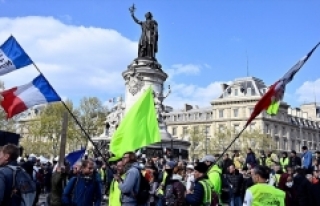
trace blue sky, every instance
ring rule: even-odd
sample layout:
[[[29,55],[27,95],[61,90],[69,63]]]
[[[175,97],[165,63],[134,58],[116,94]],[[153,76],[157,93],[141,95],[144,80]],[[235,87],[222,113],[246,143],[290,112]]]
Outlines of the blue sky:
[[[159,47],[158,60],[171,76],[167,83],[172,85],[173,93],[167,100],[169,104],[179,107],[184,103],[198,104],[202,106],[209,106],[209,101],[221,94],[219,83],[230,81],[236,78],[246,76],[246,51],[249,59],[249,75],[263,79],[268,86],[278,79],[320,40],[320,1],[285,0],[281,1],[271,0],[222,0],[218,1],[200,0],[169,0],[159,1],[136,0],[136,16],[142,20],[146,11],[151,11],[159,26]],[[0,42],[4,41],[12,33],[48,77],[61,95],[77,101],[83,96],[97,96],[105,101],[113,97],[125,93],[121,74],[135,57],[141,29],[131,19],[128,8],[132,5],[132,1],[72,0],[65,1],[41,0],[18,1],[14,0],[0,0],[1,13],[0,20]],[[296,76],[287,88],[286,101],[295,107],[306,101],[313,101],[315,94],[320,100],[320,48]],[[28,70],[2,77],[8,87],[26,83],[34,74]]]

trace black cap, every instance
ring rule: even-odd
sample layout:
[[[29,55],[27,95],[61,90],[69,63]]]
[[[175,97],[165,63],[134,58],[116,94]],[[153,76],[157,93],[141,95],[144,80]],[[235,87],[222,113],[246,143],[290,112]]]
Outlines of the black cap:
[[[199,162],[194,168],[194,170],[198,171],[200,173],[206,173],[208,169],[208,166],[203,162]]]

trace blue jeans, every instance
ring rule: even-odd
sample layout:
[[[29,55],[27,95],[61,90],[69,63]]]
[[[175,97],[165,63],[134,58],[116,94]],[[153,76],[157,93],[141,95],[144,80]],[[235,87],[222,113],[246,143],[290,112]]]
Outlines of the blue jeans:
[[[240,196],[232,196],[231,198],[230,196],[230,201],[229,205],[232,206],[242,206],[242,201]]]

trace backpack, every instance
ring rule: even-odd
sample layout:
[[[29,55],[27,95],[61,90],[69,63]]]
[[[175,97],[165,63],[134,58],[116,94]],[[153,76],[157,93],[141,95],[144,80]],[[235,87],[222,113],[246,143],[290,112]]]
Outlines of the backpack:
[[[146,178],[144,177],[140,171],[139,170],[140,176],[140,183],[138,192],[135,196],[138,204],[146,204],[148,202],[150,194],[149,192],[150,190],[150,185]]]
[[[10,168],[13,172],[13,182],[12,187],[11,200],[17,201],[19,205],[20,206],[28,206],[33,205],[36,195],[36,183],[30,178],[29,174],[25,172],[25,170],[18,166],[12,166],[8,165],[7,167]]]
[[[175,202],[175,198],[173,184],[168,184],[165,189],[163,201],[164,201],[163,204],[164,205],[169,206],[173,206]]]

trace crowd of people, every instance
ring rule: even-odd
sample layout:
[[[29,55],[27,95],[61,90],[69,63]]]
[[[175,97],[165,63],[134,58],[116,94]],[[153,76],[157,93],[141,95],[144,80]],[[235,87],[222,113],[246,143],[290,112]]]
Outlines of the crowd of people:
[[[107,162],[102,158],[91,158],[86,156],[81,160],[70,166],[66,161],[63,166],[55,162],[43,164],[35,157],[19,158],[19,148],[11,143],[1,148],[0,153],[0,206],[7,206],[24,205],[29,206],[38,205],[40,194],[47,194],[46,205],[57,206],[64,206],[73,205],[77,206],[100,205],[105,201],[110,206],[210,206],[224,205],[237,206],[242,205],[246,206],[257,205],[266,206],[270,205],[285,206],[320,206],[320,152],[312,153],[306,146],[302,146],[302,154],[298,154],[293,149],[289,155],[285,152],[278,153],[271,151],[260,151],[256,154],[249,148],[246,155],[241,155],[239,151],[235,151],[231,154],[225,153],[221,159],[219,154],[215,155],[206,155],[202,159],[189,162],[176,160],[172,157],[164,157],[156,155],[149,158],[138,156],[133,152],[127,152],[119,161]]]

